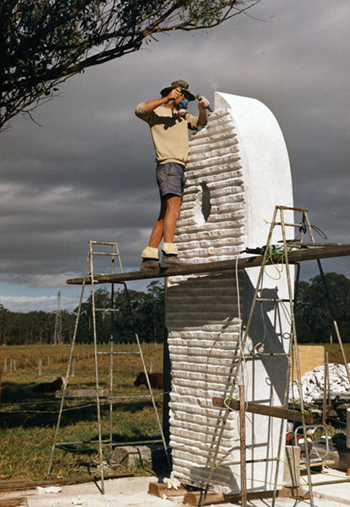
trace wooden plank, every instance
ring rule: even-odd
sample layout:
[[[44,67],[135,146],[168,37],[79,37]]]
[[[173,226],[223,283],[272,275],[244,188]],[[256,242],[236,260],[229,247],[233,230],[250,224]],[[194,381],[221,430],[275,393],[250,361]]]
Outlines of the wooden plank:
[[[155,270],[147,274],[140,271],[117,274],[94,275],[94,283],[121,283],[125,281],[130,281],[155,278],[162,278],[172,276],[187,275],[200,273],[219,272],[236,269],[236,258],[229,260],[221,261],[184,265],[186,266]],[[303,261],[334,257],[350,256],[350,244],[343,245],[322,247],[310,247],[291,252],[288,256],[288,260],[291,264]],[[262,255],[247,257],[239,257],[237,264],[238,269],[242,269],[261,266],[263,258]],[[84,277],[67,279],[67,284],[80,285],[84,283]],[[281,262],[281,258],[278,254],[269,258],[267,265]],[[86,284],[91,284],[91,277],[87,277]]]
[[[211,505],[227,503],[240,503],[242,498],[242,494],[225,494],[209,492],[206,497],[204,505]],[[290,488],[288,487],[283,487],[275,492],[278,498],[285,498],[294,497],[292,498],[302,497],[305,495],[302,486]],[[273,490],[264,490],[262,491],[247,491],[247,498],[248,501],[260,500],[273,498]],[[183,503],[192,506],[199,506],[201,503],[203,492],[199,491],[189,492],[184,496]]]
[[[107,388],[105,389],[98,389],[100,390],[92,389],[82,389],[72,390],[56,391],[55,395],[58,397],[62,398],[62,397],[71,399],[80,398],[96,398],[98,394],[98,398],[108,398],[110,394],[110,390]]]
[[[100,478],[96,476],[89,475],[89,476],[78,477],[69,479],[59,479],[36,481],[30,481],[23,479],[16,479],[4,480],[0,481],[0,492],[23,491],[23,490],[36,489],[37,486],[44,487],[66,485],[81,484],[83,483],[94,482]],[[125,478],[134,477],[134,473],[127,473],[123,474],[104,475],[105,480],[121,478]]]
[[[16,498],[12,498],[4,499],[0,499],[0,507],[28,507],[28,503],[26,498],[20,497]]]
[[[167,484],[162,483],[150,482],[149,485],[149,489],[148,494],[162,498],[164,494],[168,497],[173,497],[184,496],[187,492],[187,490],[182,486],[180,486],[177,490],[173,488],[168,488]]]
[[[246,405],[246,412],[254,413],[278,418],[285,419],[292,421],[302,422],[301,413],[298,411],[287,409],[283,407],[277,407],[257,404],[257,403],[248,402]],[[230,400],[226,401],[226,405],[235,410],[239,411],[239,400]],[[212,400],[213,405],[219,407],[225,407],[225,400],[221,398],[213,397]],[[304,415],[306,424],[311,424],[313,421],[313,413],[305,413]]]
[[[300,485],[298,486],[290,487],[284,486],[279,490],[277,490],[277,497],[282,498],[289,498],[291,497],[296,498],[300,497],[304,498],[305,494],[302,486]]]

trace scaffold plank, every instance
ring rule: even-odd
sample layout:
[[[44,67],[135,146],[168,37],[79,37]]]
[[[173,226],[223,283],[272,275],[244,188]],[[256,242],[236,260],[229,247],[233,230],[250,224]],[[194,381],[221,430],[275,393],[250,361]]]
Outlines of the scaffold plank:
[[[173,276],[187,275],[203,273],[227,271],[237,269],[243,269],[262,266],[263,255],[250,256],[239,257],[238,260],[234,259],[212,262],[187,264],[187,265],[163,269],[154,270],[150,273],[146,273],[139,271],[116,274],[106,274],[94,275],[94,283],[122,283],[128,281],[134,281],[143,279],[162,278]],[[348,256],[350,255],[350,244],[330,246],[301,248],[288,253],[288,259],[289,263],[294,263],[325,258]],[[265,264],[269,265],[283,262],[283,258],[279,255],[271,255]],[[84,281],[84,277],[68,279],[66,283],[73,285],[82,285]],[[91,277],[87,277],[86,284],[91,284]]]

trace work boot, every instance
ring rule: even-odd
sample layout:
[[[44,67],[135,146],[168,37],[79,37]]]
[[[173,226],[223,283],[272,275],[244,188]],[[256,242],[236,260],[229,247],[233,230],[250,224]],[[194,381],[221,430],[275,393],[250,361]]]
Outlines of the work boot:
[[[159,269],[159,252],[157,248],[152,248],[154,247],[147,246],[143,251],[141,255],[142,259],[142,263],[140,269],[141,272],[149,273],[155,270]]]
[[[184,266],[190,264],[185,261],[179,258],[178,257],[177,255],[173,254],[167,254],[163,252],[163,254],[160,265],[161,268],[167,268],[171,267]]]
[[[148,272],[148,273],[152,271],[160,269],[159,268],[159,261],[156,259],[147,258],[143,258],[142,261],[140,269],[141,272]]]

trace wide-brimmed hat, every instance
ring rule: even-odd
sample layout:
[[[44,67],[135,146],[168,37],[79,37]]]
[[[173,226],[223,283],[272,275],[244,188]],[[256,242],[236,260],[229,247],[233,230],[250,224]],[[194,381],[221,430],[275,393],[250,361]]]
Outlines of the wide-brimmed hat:
[[[171,86],[166,88],[165,88],[160,92],[162,97],[166,96],[170,93],[172,89],[179,88],[183,91],[184,97],[188,99],[189,101],[193,101],[195,100],[195,96],[189,91],[189,84],[183,80],[178,80],[173,82],[172,82]]]

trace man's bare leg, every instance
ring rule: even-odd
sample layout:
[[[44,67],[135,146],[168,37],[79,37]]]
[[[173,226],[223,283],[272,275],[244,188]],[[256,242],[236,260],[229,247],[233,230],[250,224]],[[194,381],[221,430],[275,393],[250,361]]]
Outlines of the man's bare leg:
[[[163,255],[161,262],[161,267],[165,268],[178,265],[184,263],[177,258],[178,252],[177,246],[174,243],[174,239],[177,221],[179,216],[181,205],[181,197],[173,195],[168,198],[166,205],[166,211],[164,219],[163,229],[164,235],[164,243],[162,247]]]
[[[161,207],[159,216],[153,228],[150,239],[149,247],[157,249],[163,237],[165,243],[173,243],[176,227],[176,225],[180,211],[181,205],[181,197],[172,194],[169,194],[161,203]]]
[[[164,220],[166,212],[166,201],[162,201],[159,216],[153,228],[150,239],[149,244],[150,248],[158,248],[159,245],[163,237],[164,233]]]
[[[181,203],[181,196],[171,195],[166,201],[166,210],[164,220],[163,233],[164,231],[164,243],[173,243],[174,239],[177,221],[180,213]]]
[[[158,247],[163,237],[164,237],[163,253],[176,257],[177,253],[177,248],[173,242],[178,218],[181,206],[181,197],[173,194],[168,194],[162,201],[159,216],[153,228],[148,247],[143,251],[142,256],[144,259],[143,266],[146,267],[145,261],[147,260],[147,265],[156,267],[156,262],[159,258]]]

